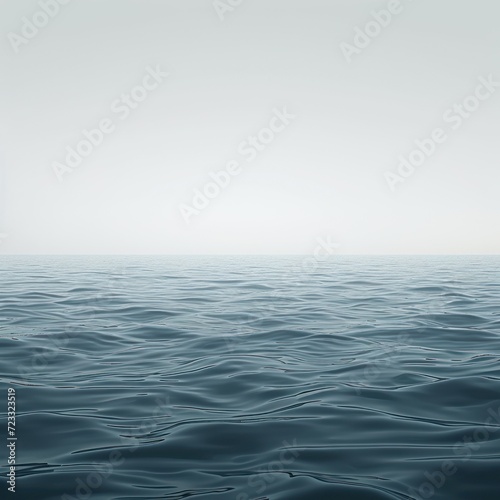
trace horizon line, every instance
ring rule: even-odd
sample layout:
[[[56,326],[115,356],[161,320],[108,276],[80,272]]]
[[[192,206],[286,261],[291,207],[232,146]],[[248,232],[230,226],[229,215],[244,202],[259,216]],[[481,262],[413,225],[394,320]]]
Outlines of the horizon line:
[[[239,253],[189,254],[150,253],[139,253],[135,254],[129,253],[118,254],[110,253],[81,254],[75,253],[30,253],[4,254],[0,253],[0,257],[102,257],[312,257],[310,253],[269,254],[265,253],[251,253],[247,254]],[[419,257],[440,257],[491,256],[500,256],[500,253],[420,253],[416,254],[406,253],[336,253],[328,255],[322,255],[321,260],[338,257],[391,257],[389,256],[398,257],[408,256]]]

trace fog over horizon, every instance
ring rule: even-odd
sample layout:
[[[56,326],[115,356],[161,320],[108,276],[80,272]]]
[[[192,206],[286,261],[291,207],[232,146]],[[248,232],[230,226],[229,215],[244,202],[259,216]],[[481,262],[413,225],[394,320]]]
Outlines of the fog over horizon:
[[[492,0],[469,1],[353,0],[231,0],[39,0],[0,1],[0,54],[4,69],[0,82],[0,254],[312,254],[321,239],[336,243],[338,254],[500,254],[500,217],[498,122],[500,113],[499,20],[500,4]]]

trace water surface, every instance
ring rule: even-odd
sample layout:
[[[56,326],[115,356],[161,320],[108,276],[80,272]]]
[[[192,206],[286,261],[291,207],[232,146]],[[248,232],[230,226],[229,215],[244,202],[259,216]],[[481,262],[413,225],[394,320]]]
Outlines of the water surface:
[[[316,263],[298,257],[3,257],[0,261],[0,374],[4,397],[1,435],[5,437],[7,388],[15,387],[17,395],[17,499],[116,499],[285,500],[498,499],[500,488],[500,290],[499,257],[335,257]],[[0,498],[15,498],[2,480]],[[0,458],[2,477],[6,478],[6,450]]]

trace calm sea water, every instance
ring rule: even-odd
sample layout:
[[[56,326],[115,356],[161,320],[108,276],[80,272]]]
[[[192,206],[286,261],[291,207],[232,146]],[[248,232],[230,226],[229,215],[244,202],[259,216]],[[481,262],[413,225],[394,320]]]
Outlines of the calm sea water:
[[[500,492],[500,258],[491,257],[334,257],[323,263],[298,257],[136,258],[4,257],[0,262],[0,299],[1,455],[0,498],[37,499],[92,499],[315,500],[465,499],[498,500]],[[16,389],[17,482],[15,495],[7,491],[6,409],[8,387]]]

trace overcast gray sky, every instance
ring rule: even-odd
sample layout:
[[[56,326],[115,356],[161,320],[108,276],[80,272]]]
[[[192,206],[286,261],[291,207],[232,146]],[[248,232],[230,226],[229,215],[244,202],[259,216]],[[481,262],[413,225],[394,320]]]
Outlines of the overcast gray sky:
[[[81,0],[1,0],[0,24],[2,72],[0,79],[0,253],[163,253],[168,254],[311,253],[318,237],[329,237],[340,244],[340,253],[498,253],[500,248],[499,144],[500,86],[500,3],[496,0],[401,0],[379,1],[355,0]],[[77,166],[68,165],[68,148],[83,152]],[[215,176],[223,186],[214,185],[210,174],[229,167],[232,173]],[[85,143],[85,133],[101,126],[107,131],[89,134],[97,144]],[[412,155],[416,167],[397,167]]]

